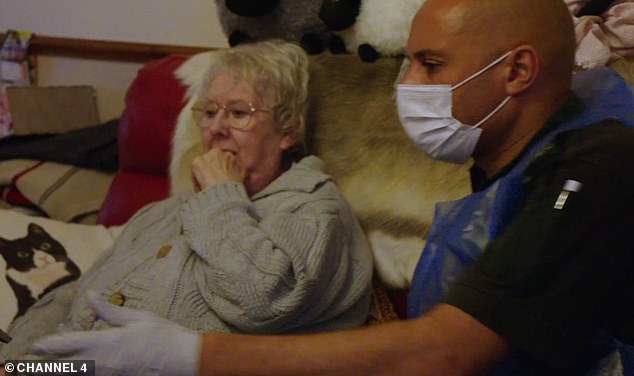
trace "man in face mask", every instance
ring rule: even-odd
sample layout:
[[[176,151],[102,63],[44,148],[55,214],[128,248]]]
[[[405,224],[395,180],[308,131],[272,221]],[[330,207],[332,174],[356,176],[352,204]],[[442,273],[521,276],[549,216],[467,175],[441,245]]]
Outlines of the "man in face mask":
[[[516,2],[492,1],[470,2],[469,6],[454,6],[456,2],[451,1],[441,7],[426,3],[413,22],[408,47],[412,62],[398,89],[399,114],[409,136],[432,157],[453,162],[463,163],[473,154],[477,164],[491,177],[516,157],[546,122],[550,115],[567,99],[574,60],[575,39],[570,18],[563,10],[559,1],[543,2],[520,1]]]
[[[628,211],[616,197],[630,197],[634,183],[634,130],[634,104],[631,89],[610,70],[573,74],[575,43],[572,22],[563,1],[487,1],[449,0],[444,2],[428,1],[414,19],[408,45],[411,64],[397,88],[398,113],[406,133],[419,148],[433,158],[461,164],[473,156],[472,185],[476,192],[459,201],[439,204],[423,255],[417,267],[408,299],[408,314],[413,318],[434,312],[438,305],[446,304],[458,308],[505,338],[513,348],[496,374],[586,374],[605,353],[622,360],[631,356],[634,342],[634,318],[634,307],[621,299],[634,300],[632,241]],[[634,200],[627,198],[627,208],[634,208]]]
[[[417,375],[505,375],[590,374],[602,365],[613,366],[613,371],[627,374],[628,346],[634,343],[634,263],[632,217],[634,210],[634,131],[621,123],[633,121],[634,98],[626,85],[611,72],[572,75],[575,43],[571,17],[562,0],[427,0],[413,20],[408,49],[412,63],[397,92],[398,110],[406,132],[423,151],[439,159],[461,162],[474,157],[473,184],[475,193],[457,202],[440,205],[408,299],[410,319],[352,331],[304,336],[245,336],[208,333],[198,337],[174,324],[148,314],[95,302],[98,316],[120,327],[97,332],[78,332],[47,339],[35,345],[35,351],[67,358],[96,359],[113,374],[135,374],[136,364],[171,359],[171,369],[184,369],[189,357],[178,357],[172,349],[189,348],[192,341],[200,341],[200,361],[194,368],[202,375]],[[153,345],[131,348],[119,345],[147,337]]]

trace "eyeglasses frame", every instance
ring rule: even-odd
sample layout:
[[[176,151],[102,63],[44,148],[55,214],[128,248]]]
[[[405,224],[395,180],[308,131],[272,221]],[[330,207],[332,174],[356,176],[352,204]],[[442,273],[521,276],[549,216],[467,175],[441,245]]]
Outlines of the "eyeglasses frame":
[[[259,109],[254,106],[251,101],[241,101],[249,105],[249,119],[244,127],[238,127],[227,125],[229,127],[234,129],[243,130],[249,130],[253,127],[251,127],[252,120],[254,113],[259,112],[270,113],[273,111],[266,109]],[[197,123],[198,127],[202,129],[207,129],[211,126],[202,124],[206,121],[211,120],[205,116],[205,110],[203,102],[197,102],[192,106],[191,111],[195,113],[200,113],[200,119]],[[218,102],[214,101],[208,101],[205,103],[213,103],[217,105],[218,109],[222,109],[226,117],[227,115],[227,104],[222,104]],[[241,102],[239,101],[233,101],[236,102]]]

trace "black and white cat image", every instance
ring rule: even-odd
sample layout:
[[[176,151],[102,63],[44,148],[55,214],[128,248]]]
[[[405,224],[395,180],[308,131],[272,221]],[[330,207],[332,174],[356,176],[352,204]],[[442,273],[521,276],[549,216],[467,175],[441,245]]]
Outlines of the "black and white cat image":
[[[6,262],[6,279],[16,295],[18,306],[16,317],[21,315],[42,296],[56,287],[77,279],[81,273],[77,265],[68,257],[66,249],[58,241],[53,238],[40,226],[31,222],[28,226],[28,232],[25,237],[9,240],[0,237],[0,253]]]

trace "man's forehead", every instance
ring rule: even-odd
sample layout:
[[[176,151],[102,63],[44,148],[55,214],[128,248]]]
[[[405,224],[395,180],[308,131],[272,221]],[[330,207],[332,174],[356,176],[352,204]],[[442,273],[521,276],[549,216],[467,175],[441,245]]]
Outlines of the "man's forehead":
[[[464,7],[456,5],[452,6],[442,6],[427,7],[425,3],[414,18],[412,23],[409,37],[407,47],[408,54],[413,57],[434,56],[439,57],[449,46],[459,42],[459,38],[464,28]]]
[[[469,2],[464,0],[429,0],[421,6],[416,14],[414,20],[419,19],[425,23],[436,23],[443,27],[445,32],[449,32],[458,33],[463,29],[465,20],[469,6]]]
[[[452,34],[457,34],[461,33],[464,29],[465,25],[466,13],[466,9],[465,4],[461,3],[448,8],[448,9],[445,13],[440,15],[442,19],[442,23],[446,32]]]

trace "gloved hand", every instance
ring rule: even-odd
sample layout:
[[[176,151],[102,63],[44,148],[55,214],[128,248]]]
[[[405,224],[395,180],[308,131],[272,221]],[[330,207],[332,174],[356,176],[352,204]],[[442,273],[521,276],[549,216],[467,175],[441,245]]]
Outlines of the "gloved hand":
[[[88,298],[98,316],[115,327],[102,330],[92,331],[69,332],[46,337],[34,343],[31,348],[34,354],[74,360],[95,360],[96,375],[198,375],[201,340],[200,335],[175,323],[149,312],[120,307],[111,304],[93,293],[89,293]]]

